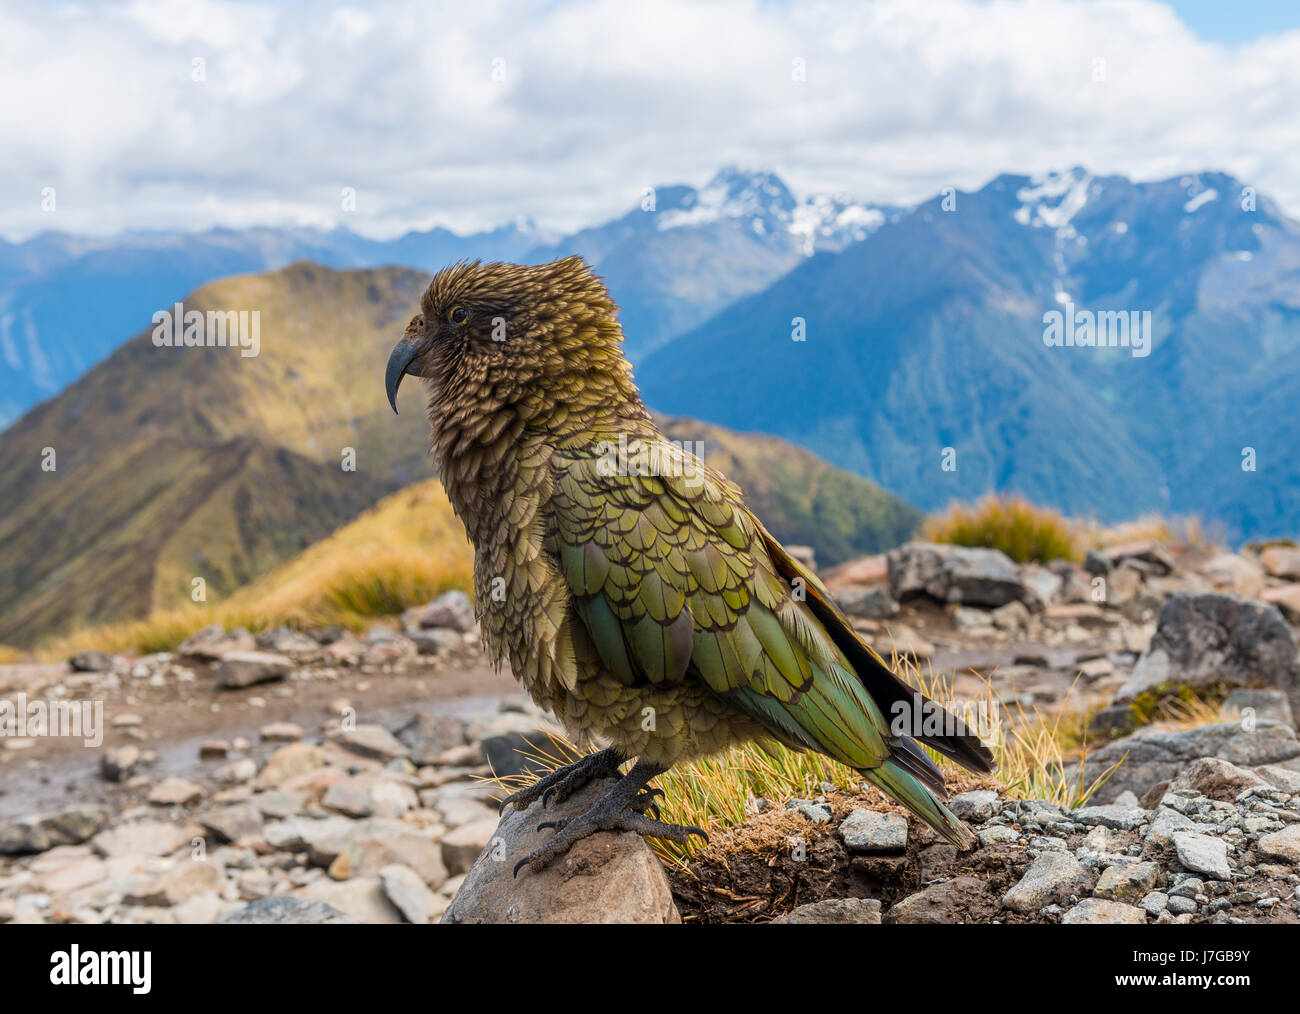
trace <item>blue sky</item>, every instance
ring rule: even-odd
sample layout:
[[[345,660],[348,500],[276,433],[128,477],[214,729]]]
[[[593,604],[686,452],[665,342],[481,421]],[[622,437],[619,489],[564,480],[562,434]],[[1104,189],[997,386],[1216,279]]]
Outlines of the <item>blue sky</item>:
[[[1247,0],[1241,3],[1233,3],[1226,0],[1172,0],[1170,5],[1181,19],[1202,38],[1225,43],[1238,43],[1252,40],[1265,35],[1276,34],[1300,28],[1300,5],[1293,0]]]
[[[22,4],[0,2],[0,92],[22,100],[0,104],[0,235],[16,238],[47,230],[104,233],[122,229],[301,224],[384,236],[439,224],[466,232],[527,215],[557,230],[579,227],[633,207],[647,185],[703,182],[725,163],[775,170],[799,192],[826,191],[882,204],[916,202],[948,186],[973,189],[1001,171],[1035,173],[1076,165],[1147,180],[1207,169],[1226,170],[1300,212],[1294,154],[1300,147],[1300,36],[1291,4],[1137,0],[817,0],[781,4],[765,0],[582,0],[544,4],[489,0],[380,0],[370,3],[251,0],[127,0]]]

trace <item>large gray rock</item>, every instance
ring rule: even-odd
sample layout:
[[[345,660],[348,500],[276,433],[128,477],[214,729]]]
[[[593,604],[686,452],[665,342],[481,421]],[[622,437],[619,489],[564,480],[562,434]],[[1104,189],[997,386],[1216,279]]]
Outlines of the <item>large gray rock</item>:
[[[1300,744],[1293,729],[1272,722],[1260,722],[1250,729],[1239,722],[1222,722],[1191,729],[1170,731],[1146,729],[1106,744],[1087,757],[1087,780],[1091,780],[1122,760],[1120,766],[1089,802],[1104,803],[1114,800],[1123,791],[1131,791],[1140,797],[1155,784],[1171,781],[1193,761],[1205,757],[1217,757],[1243,768],[1282,763],[1300,757]],[[1077,768],[1068,770],[1071,777],[1077,776]]]
[[[993,607],[1028,598],[1029,594],[1014,563],[999,550],[920,542],[910,542],[887,553],[888,582],[891,593],[899,602],[925,594],[941,602],[959,602],[970,605]]]
[[[215,674],[219,685],[224,688],[235,689],[283,679],[294,666],[288,657],[277,653],[257,651],[232,651],[221,657],[215,668]]]
[[[96,806],[84,804],[72,806],[56,812],[33,814],[16,819],[0,831],[0,854],[13,854],[42,852],[60,845],[76,845],[86,841],[98,832],[106,820],[106,811]]]
[[[614,782],[600,778],[562,803],[543,810],[538,801],[522,813],[511,809],[502,817],[495,836],[475,862],[443,918],[442,923],[634,923],[663,924],[680,922],[663,867],[648,844],[637,834],[601,832],[579,842],[539,873],[523,868],[517,878],[512,874],[516,863],[555,834],[553,830],[537,831],[538,822],[579,816],[607,792]]]
[[[844,612],[851,617],[873,619],[888,619],[899,613],[899,606],[886,587],[878,585],[869,587],[857,586],[849,586],[834,592],[834,598]]]
[[[1150,689],[1169,683],[1199,687],[1221,683],[1249,687],[1265,687],[1285,691],[1294,712],[1300,711],[1300,667],[1296,637],[1276,606],[1227,594],[1178,592],[1169,598],[1160,613],[1155,634],[1147,651],[1141,656],[1131,676],[1116,694],[1116,702],[1125,702]]]
[[[1169,784],[1168,791],[1176,791],[1186,789],[1194,790],[1201,795],[1221,801],[1232,801],[1242,792],[1250,788],[1267,788],[1270,784],[1254,773],[1217,757],[1206,757],[1194,761],[1180,772]]]
[[[418,627],[428,629],[433,628],[450,629],[466,633],[475,631],[477,627],[473,606],[468,596],[463,591],[451,590],[441,595],[418,612],[414,619]]]

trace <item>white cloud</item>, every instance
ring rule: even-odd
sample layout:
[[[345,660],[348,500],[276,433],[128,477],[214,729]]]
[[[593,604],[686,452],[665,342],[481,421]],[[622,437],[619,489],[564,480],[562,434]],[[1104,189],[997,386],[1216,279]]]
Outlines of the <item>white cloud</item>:
[[[778,4],[747,0],[672,0],[644,5],[615,0],[554,4],[388,2],[376,5],[264,4],[201,0],[140,0],[106,6],[37,5],[0,14],[0,146],[0,231],[14,236],[52,227],[74,232],[149,227],[308,223],[382,234],[439,223],[463,229],[489,226],[523,213],[560,228],[577,226],[633,206],[646,184],[702,181],[724,162],[774,168],[801,190],[825,189],[879,201],[919,200],[946,185],[974,188],[999,171],[1032,172],[1079,163],[1094,171],[1152,178],[1208,168],[1225,169],[1300,211],[1300,185],[1286,156],[1300,147],[1300,31],[1230,48],[1198,39],[1165,6],[1146,0],[953,0]],[[356,187],[358,211],[340,211],[341,188]],[[40,211],[41,188],[56,187],[57,212]],[[794,59],[805,60],[807,81],[791,80]],[[206,80],[192,81],[193,60],[203,60]]]

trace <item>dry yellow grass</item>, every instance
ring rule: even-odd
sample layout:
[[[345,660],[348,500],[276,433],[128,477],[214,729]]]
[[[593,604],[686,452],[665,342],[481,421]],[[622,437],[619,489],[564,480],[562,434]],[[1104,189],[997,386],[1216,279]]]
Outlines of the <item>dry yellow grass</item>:
[[[453,587],[469,591],[472,584],[472,553],[440,483],[430,479],[389,496],[339,530],[221,602],[193,605],[154,614],[143,620],[89,628],[44,644],[37,652],[41,657],[60,658],[82,649],[148,652],[170,650],[195,631],[213,623],[257,631],[285,624],[304,626],[338,624],[358,628],[377,616],[389,615],[426,601]]]
[[[1202,547],[1211,545],[1215,540],[1205,529],[1201,521],[1194,517],[1163,517],[1152,513],[1133,520],[1105,527],[1093,521],[1082,526],[1084,538],[1090,547],[1102,548],[1140,541],[1154,541],[1170,545]]]
[[[1084,541],[1078,526],[1056,511],[1036,505],[1021,497],[990,495],[972,504],[954,503],[944,514],[927,519],[924,528],[924,536],[932,541],[967,546],[999,549],[1016,562],[1043,562],[1060,558],[1078,561],[1082,556]]]
[[[0,664],[8,664],[16,662],[22,657],[18,650],[7,645],[0,644]]]

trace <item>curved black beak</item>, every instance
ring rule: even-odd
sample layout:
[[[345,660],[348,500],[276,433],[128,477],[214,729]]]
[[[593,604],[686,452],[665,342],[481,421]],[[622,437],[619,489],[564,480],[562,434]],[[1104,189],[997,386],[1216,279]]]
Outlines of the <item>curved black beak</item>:
[[[410,365],[417,356],[418,352],[417,344],[404,337],[393,348],[387,363],[386,372],[386,390],[389,402],[395,414],[398,412],[396,398],[403,376],[407,373]]]

